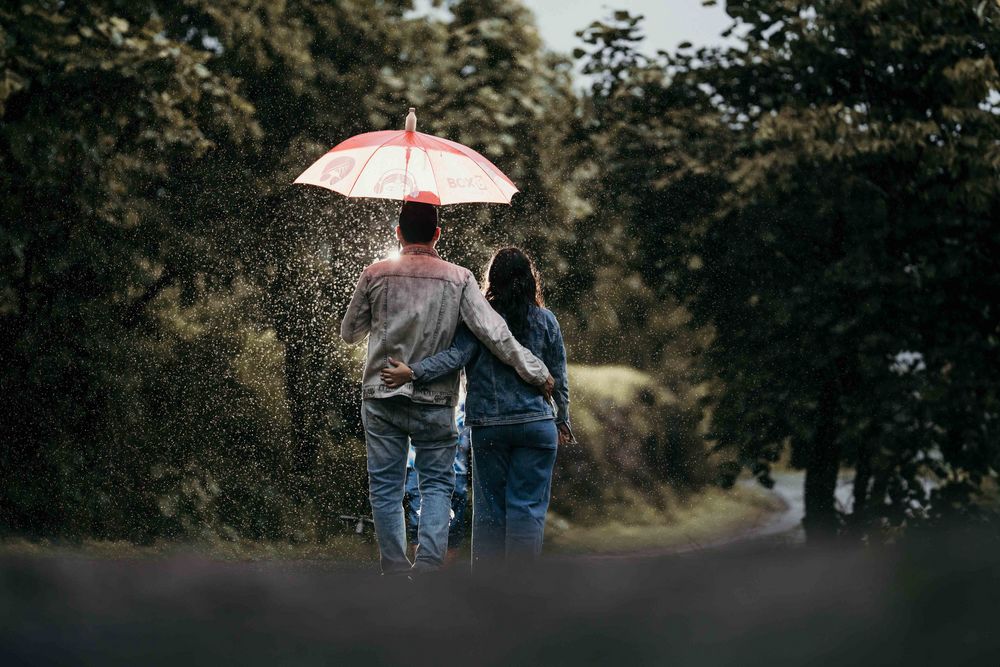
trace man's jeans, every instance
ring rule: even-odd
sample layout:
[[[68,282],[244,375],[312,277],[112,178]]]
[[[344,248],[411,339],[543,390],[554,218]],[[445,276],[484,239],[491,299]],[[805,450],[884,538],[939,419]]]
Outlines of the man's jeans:
[[[557,453],[557,431],[552,419],[516,424],[472,427],[473,481],[473,527],[472,550],[474,568],[479,572],[503,561],[531,560],[540,554],[544,535],[545,519],[550,497],[552,475]]]
[[[363,400],[362,419],[366,435],[370,498],[383,573],[410,571],[411,565],[405,554],[406,542],[403,502],[407,452],[411,441],[415,451],[415,467],[418,473],[421,508],[417,556],[411,567],[415,570],[433,570],[441,567],[447,546],[452,494],[455,484],[453,465],[457,440],[454,407],[414,403],[404,396]]]

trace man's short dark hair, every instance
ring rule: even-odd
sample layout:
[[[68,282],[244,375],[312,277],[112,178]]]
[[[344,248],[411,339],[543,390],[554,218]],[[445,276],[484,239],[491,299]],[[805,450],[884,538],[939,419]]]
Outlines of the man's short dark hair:
[[[404,201],[399,216],[399,225],[404,239],[410,243],[426,243],[432,240],[439,223],[438,210],[436,206],[422,202],[410,201]]]

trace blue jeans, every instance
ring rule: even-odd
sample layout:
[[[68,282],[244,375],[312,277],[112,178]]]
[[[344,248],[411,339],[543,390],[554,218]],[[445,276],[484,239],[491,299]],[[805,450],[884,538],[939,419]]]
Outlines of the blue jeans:
[[[435,570],[441,566],[447,546],[452,494],[455,484],[453,465],[457,440],[454,408],[413,403],[406,397],[399,396],[382,399],[369,399],[362,402],[362,418],[366,439],[370,497],[382,571],[387,574],[409,571],[412,565],[405,554],[406,544],[403,504],[407,452],[411,441],[415,451],[415,467],[417,471],[422,502],[417,555],[412,566],[414,570]]]
[[[557,429],[552,419],[516,424],[472,427],[473,479],[473,527],[472,552],[474,568],[485,569],[502,561],[531,560],[540,554],[543,542],[545,519],[550,498],[552,474],[557,454]]]
[[[468,483],[468,475],[455,473],[455,486],[452,497],[451,506],[452,516],[448,536],[448,549],[455,549],[460,547],[464,540],[467,526],[466,519],[468,495],[467,487]],[[410,544],[417,544],[421,506],[421,499],[418,484],[418,476],[413,468],[407,467],[404,499],[407,505],[406,516],[407,539]]]

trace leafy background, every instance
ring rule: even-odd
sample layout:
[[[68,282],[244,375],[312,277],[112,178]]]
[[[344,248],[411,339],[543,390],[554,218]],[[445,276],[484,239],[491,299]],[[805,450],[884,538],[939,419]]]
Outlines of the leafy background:
[[[529,12],[518,2],[449,0],[450,20],[413,16],[403,0],[121,2],[60,3],[35,0],[0,8],[0,342],[4,360],[0,463],[0,528],[8,534],[128,539],[205,538],[322,541],[340,528],[335,515],[365,509],[364,453],[357,411],[359,352],[342,346],[334,332],[358,272],[391,247],[392,203],[345,201],[326,192],[287,185],[306,164],[345,136],[400,125],[407,106],[418,106],[421,129],[474,146],[503,168],[522,189],[511,207],[447,208],[442,253],[450,260],[478,268],[498,243],[518,243],[534,254],[545,276],[547,298],[566,330],[584,447],[561,454],[554,510],[585,522],[619,506],[660,505],[713,484],[731,485],[744,469],[768,485],[774,463],[805,468],[808,534],[868,536],[959,515],[980,516],[1000,471],[998,425],[1000,91],[1000,5],[993,1],[831,0],[730,0],[726,5],[741,46],[641,54],[641,18],[620,10],[583,29],[575,57],[593,86],[574,91],[571,61],[544,50]],[[846,466],[856,474],[850,512],[833,502],[837,474]]]

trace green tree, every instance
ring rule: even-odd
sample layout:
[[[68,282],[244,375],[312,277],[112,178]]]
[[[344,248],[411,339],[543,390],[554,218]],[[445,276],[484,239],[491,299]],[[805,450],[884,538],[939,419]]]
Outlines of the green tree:
[[[640,241],[636,259],[647,282],[687,303],[698,324],[712,324],[716,335],[704,358],[719,387],[713,414],[714,438],[766,482],[783,446],[791,444],[793,463],[806,468],[806,527],[811,536],[829,534],[839,526],[834,491],[841,463],[857,466],[850,523],[860,529],[943,515],[953,508],[966,508],[985,477],[997,476],[996,415],[997,319],[991,294],[997,289],[999,113],[996,103],[1000,8],[993,3],[943,2],[917,6],[904,1],[799,3],[746,0],[726,4],[746,48],[689,50],[650,62],[612,58],[627,65],[619,76],[595,55],[589,61],[612,82],[598,101],[608,109],[599,115],[613,168],[626,174],[612,189],[632,181],[643,184],[623,194],[623,218],[654,222],[629,228]]]
[[[151,15],[140,21],[129,21],[96,2],[76,10],[38,1],[0,12],[0,66],[5,84],[0,92],[0,186],[3,223],[3,281],[0,329],[7,367],[4,375],[5,397],[2,521],[7,528],[42,531],[58,528],[101,534],[117,533],[122,525],[145,525],[157,513],[155,484],[148,484],[148,470],[130,463],[149,454],[135,429],[145,405],[136,402],[140,374],[155,382],[157,366],[139,353],[149,338],[138,315],[175,277],[178,264],[166,258],[191,255],[197,221],[178,206],[177,196],[184,188],[183,174],[215,147],[238,147],[257,132],[250,105],[222,78],[205,67],[209,54],[164,36],[163,21]],[[116,490],[125,486],[137,490],[126,502]]]
[[[278,538],[320,536],[337,510],[364,508],[364,464],[357,413],[357,354],[337,341],[337,323],[361,267],[390,250],[393,203],[348,201],[329,192],[289,185],[297,173],[334,143],[355,133],[401,126],[407,105],[419,106],[422,128],[456,137],[480,149],[510,171],[525,192],[512,209],[493,209],[496,219],[484,237],[472,234],[485,219],[480,208],[446,212],[448,257],[479,264],[490,242],[527,242],[544,261],[556,256],[551,236],[570,242],[571,214],[561,198],[573,167],[557,159],[567,127],[554,119],[574,104],[565,63],[546,56],[521,5],[497,5],[492,15],[477,3],[454,3],[452,22],[408,17],[409,2],[128,2],[105,0],[84,6],[40,0],[0,11],[0,184],[0,206],[4,211],[2,344],[10,359],[4,381],[10,418],[5,420],[0,523],[8,530],[148,539],[156,536],[214,534]],[[293,457],[309,478],[305,489],[291,472]],[[462,63],[482,64],[478,79]]]
[[[48,2],[27,3],[3,13],[3,153],[5,261],[4,348],[15,352],[9,377],[11,449],[4,452],[4,523],[8,528],[131,537],[235,529],[239,534],[283,536],[299,530],[286,479],[290,451],[343,453],[344,462],[322,469],[327,513],[362,500],[353,406],[337,392],[351,385],[345,366],[353,361],[335,346],[330,324],[342,292],[350,292],[322,251],[344,238],[329,221],[348,209],[331,198],[286,186],[301,167],[340,137],[364,128],[383,97],[371,83],[398,47],[405,3],[299,3],[225,6],[208,2],[141,4],[108,1],[81,8]],[[345,273],[360,270],[360,255],[347,252]],[[348,251],[368,244],[349,238]]]
[[[571,277],[573,268],[559,259],[577,242],[575,226],[585,203],[580,200],[577,151],[581,129],[571,82],[569,61],[545,51],[531,13],[520,2],[468,1],[443,2],[451,16],[448,21],[418,23],[403,54],[410,69],[396,71],[398,91],[418,107],[419,129],[451,138],[476,149],[504,170],[521,189],[509,206],[463,206],[444,209],[445,232],[442,247],[451,259],[473,267],[481,267],[495,246],[506,243],[521,244],[546,266],[547,294],[561,304],[570,302],[582,291]]]

